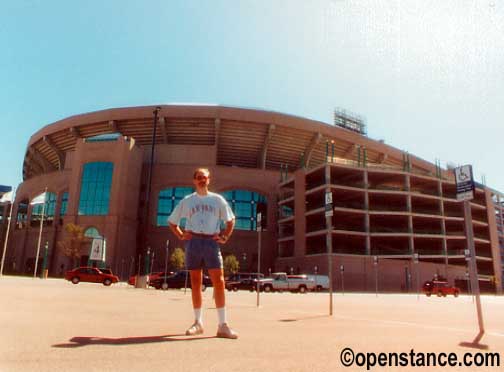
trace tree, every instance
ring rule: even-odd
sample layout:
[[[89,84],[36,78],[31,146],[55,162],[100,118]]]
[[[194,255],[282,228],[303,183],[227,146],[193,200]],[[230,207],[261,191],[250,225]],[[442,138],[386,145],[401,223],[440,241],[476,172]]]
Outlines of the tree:
[[[84,228],[78,225],[72,223],[68,223],[65,227],[65,230],[68,234],[66,239],[57,243],[57,246],[60,252],[65,256],[71,259],[74,267],[78,266],[81,255],[82,245],[89,240],[84,235]]]
[[[235,273],[239,271],[240,266],[239,262],[236,257],[232,254],[227,256],[226,256],[224,260],[224,270],[227,276],[231,273]]]
[[[181,248],[176,248],[170,257],[170,262],[171,266],[177,270],[182,270],[185,266],[185,254],[183,249]]]

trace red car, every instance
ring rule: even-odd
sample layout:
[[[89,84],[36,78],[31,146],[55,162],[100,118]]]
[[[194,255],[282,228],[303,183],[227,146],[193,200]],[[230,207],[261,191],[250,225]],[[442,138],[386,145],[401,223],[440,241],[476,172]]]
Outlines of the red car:
[[[112,283],[116,283],[120,280],[116,275],[104,273],[97,268],[89,267],[78,267],[65,273],[65,279],[70,281],[74,284],[77,284],[82,281],[83,282],[101,283],[106,286],[110,286]]]
[[[422,289],[425,294],[429,297],[433,294],[435,294],[439,297],[445,297],[450,294],[454,296],[454,297],[458,297],[460,293],[460,289],[456,287],[449,285],[447,281],[434,280],[425,282]]]

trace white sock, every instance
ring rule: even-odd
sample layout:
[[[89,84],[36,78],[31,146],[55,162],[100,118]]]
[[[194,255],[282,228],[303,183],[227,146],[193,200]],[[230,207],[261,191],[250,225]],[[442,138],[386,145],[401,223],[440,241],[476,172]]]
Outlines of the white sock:
[[[194,308],[195,322],[196,322],[202,325],[203,324],[202,317],[202,308]]]
[[[221,325],[225,323],[227,323],[226,314],[226,308],[224,307],[220,308],[217,308],[218,317],[219,321],[219,325]]]

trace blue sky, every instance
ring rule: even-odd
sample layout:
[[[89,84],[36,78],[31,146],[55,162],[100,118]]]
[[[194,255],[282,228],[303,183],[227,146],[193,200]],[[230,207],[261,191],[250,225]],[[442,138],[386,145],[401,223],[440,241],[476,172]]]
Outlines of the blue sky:
[[[0,183],[15,186],[22,181],[22,162],[29,137],[43,126],[71,115],[113,107],[180,102],[202,102],[264,108],[329,122],[336,106],[366,117],[369,136],[431,161],[473,164],[476,178],[484,174],[488,185],[504,192],[504,173],[500,170],[504,126],[504,2],[496,0],[380,0],[336,0],[164,1],[92,0],[76,2],[48,0],[44,1],[0,0],[0,117],[2,160]]]

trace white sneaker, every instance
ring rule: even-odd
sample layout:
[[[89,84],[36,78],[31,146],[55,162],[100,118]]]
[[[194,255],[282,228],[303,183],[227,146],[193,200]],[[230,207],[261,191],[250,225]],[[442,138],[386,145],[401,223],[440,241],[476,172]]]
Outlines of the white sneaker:
[[[220,338],[238,339],[238,334],[232,329],[226,324],[228,323],[224,323],[218,326],[217,334],[216,336]]]
[[[203,327],[200,323],[196,322],[191,326],[191,327],[186,330],[186,335],[188,336],[192,336],[202,334],[204,331]]]

